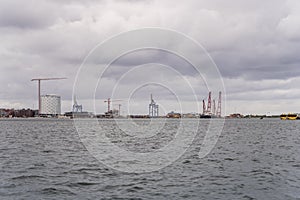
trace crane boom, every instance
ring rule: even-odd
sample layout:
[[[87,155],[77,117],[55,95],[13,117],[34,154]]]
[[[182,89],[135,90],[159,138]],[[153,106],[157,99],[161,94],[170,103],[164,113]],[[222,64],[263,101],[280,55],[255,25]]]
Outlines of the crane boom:
[[[31,79],[31,81],[35,81],[44,80],[55,80],[68,79],[64,77],[65,78],[35,78]]]

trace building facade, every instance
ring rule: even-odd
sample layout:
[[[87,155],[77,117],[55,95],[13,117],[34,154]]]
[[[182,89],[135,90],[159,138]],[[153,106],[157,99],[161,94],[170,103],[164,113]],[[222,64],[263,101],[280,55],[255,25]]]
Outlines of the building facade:
[[[61,113],[61,97],[56,95],[42,95],[41,98],[41,109],[40,114],[43,115],[60,115]]]

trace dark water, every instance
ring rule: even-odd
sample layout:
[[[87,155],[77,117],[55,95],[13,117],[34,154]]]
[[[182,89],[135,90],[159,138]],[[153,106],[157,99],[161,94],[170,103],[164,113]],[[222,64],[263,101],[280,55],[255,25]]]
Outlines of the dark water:
[[[114,170],[97,161],[94,157],[92,157],[81,142],[71,120],[0,120],[0,173],[1,177],[0,186],[0,199],[7,199],[300,199],[300,121],[264,120],[227,120],[222,134],[217,144],[209,155],[202,159],[198,158],[199,147],[204,134],[200,130],[192,145],[182,157],[169,166],[158,171],[147,173],[126,173]],[[208,121],[203,120],[199,123],[204,127],[207,126]],[[110,123],[108,120],[100,123]],[[174,122],[170,121],[170,128]]]

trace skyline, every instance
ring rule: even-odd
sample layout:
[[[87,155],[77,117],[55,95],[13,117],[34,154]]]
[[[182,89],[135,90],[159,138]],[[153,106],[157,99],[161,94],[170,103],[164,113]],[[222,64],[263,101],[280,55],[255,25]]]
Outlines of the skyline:
[[[193,38],[205,48],[217,66],[223,79],[226,92],[226,114],[232,113],[253,114],[277,114],[291,112],[299,112],[300,92],[298,88],[300,81],[300,73],[298,53],[300,49],[300,15],[298,11],[300,7],[300,2],[295,0],[289,1],[259,1],[243,2],[232,0],[224,2],[220,0],[210,1],[189,1],[175,4],[170,1],[161,2],[148,0],[134,1],[88,1],[84,3],[75,0],[65,1],[35,1],[27,2],[2,0],[0,8],[0,35],[2,39],[2,44],[0,48],[0,67],[2,75],[0,79],[0,107],[9,108],[33,108],[37,108],[37,84],[29,81],[33,78],[46,77],[68,77],[67,80],[42,83],[42,94],[59,94],[62,98],[62,112],[70,111],[72,106],[72,91],[78,69],[91,50],[100,43],[113,36],[123,32],[146,27],[156,27],[174,30]],[[177,106],[172,96],[155,88],[142,89],[135,97],[136,101],[132,102],[134,112],[146,113],[149,102],[149,92],[152,92],[157,103],[165,107],[166,112],[171,111],[169,105],[173,105],[175,111]],[[140,60],[146,63],[149,55],[141,52],[133,56],[125,58],[116,63],[112,69],[105,74],[104,85],[116,85],[115,77],[122,73],[126,67],[138,65]],[[189,79],[195,85],[199,84],[199,89],[196,93],[199,99],[200,108],[197,112],[201,112],[202,99],[207,99],[208,91],[202,88],[202,83],[190,69],[186,70],[182,66],[185,78]],[[159,77],[162,73],[165,81],[174,85],[179,95],[185,95],[186,88],[179,82],[174,81],[173,75],[163,71],[158,72],[154,70],[153,75]],[[150,52],[151,56],[161,62],[173,66],[177,64],[169,60],[167,55],[162,52]],[[106,104],[102,101],[111,96],[108,90],[101,90],[98,98],[99,110],[106,111]],[[191,112],[195,107],[195,102],[190,102],[187,96],[182,103],[186,105],[186,112]],[[132,79],[128,78],[121,83],[124,90],[132,87]],[[143,80],[143,74],[137,71],[136,82]],[[84,101],[77,101],[89,112],[92,108],[86,107]],[[214,95],[219,91],[213,91]],[[100,68],[105,66],[100,64]]]

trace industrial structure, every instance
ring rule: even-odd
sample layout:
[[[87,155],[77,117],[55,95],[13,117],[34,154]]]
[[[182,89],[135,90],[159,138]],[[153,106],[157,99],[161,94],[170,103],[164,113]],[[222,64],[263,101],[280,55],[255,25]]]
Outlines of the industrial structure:
[[[38,81],[38,114],[41,114],[41,81],[52,80],[56,80],[67,79],[65,78],[33,78],[35,79],[31,79],[31,81]]]
[[[72,118],[70,119],[77,118],[91,118],[95,116],[91,113],[84,111],[83,110],[83,106],[78,104],[77,99],[76,101],[76,97],[74,94],[73,100],[73,104],[72,111],[70,112],[66,112],[65,115],[67,117]]]
[[[105,118],[109,118],[120,117],[120,112],[121,104],[118,104],[118,106],[119,110],[115,109],[111,109],[111,104],[112,106],[113,102],[123,101],[124,100],[117,99],[111,100],[113,99],[109,98],[103,102],[107,103],[107,112],[105,112],[104,116]]]
[[[166,118],[180,118],[183,116],[181,115],[183,114],[179,113],[173,111],[169,113],[166,115]]]
[[[0,108],[0,118],[13,118],[18,117],[22,118],[35,117],[33,116],[37,115],[37,110],[33,110],[28,108],[26,109],[22,108],[24,109],[8,109]]]
[[[212,100],[211,94],[213,93],[209,92],[207,106],[206,108],[205,100],[203,100],[203,111],[201,115],[200,114],[200,118],[220,118],[221,116],[221,90],[219,93],[217,109],[216,106],[215,100]]]
[[[40,113],[38,114],[43,115],[52,116],[56,116],[61,114],[61,97],[56,95],[43,95],[41,96],[40,97],[41,106]]]
[[[82,112],[82,105],[79,105],[77,102],[76,97],[74,94],[74,98],[73,102],[74,100],[72,112],[76,113],[81,112]]]
[[[150,97],[149,112],[149,117],[151,118],[158,117],[159,115],[159,104],[158,106],[154,100],[153,101],[152,93]]]
[[[221,91],[219,91],[219,95],[218,104],[216,112],[217,117],[221,117],[221,99],[222,101],[221,96]]]

